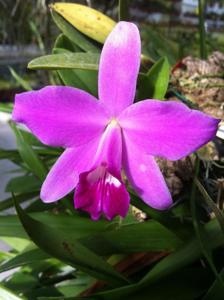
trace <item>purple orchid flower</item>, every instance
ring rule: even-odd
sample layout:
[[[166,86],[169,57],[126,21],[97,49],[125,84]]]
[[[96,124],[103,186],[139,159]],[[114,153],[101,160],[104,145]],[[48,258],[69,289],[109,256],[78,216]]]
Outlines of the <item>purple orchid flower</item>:
[[[53,146],[60,146],[67,148],[52,168],[42,186],[41,191],[41,198],[45,203],[53,202],[58,200],[76,188],[74,200],[75,208],[84,210],[90,214],[93,220],[98,220],[102,212],[110,220],[117,215],[125,217],[128,211],[130,198],[122,179],[121,170],[123,170],[132,186],[145,203],[154,208],[162,210],[169,208],[172,203],[171,196],[164,179],[153,157],[160,156],[170,160],[177,160],[193,152],[213,138],[216,132],[219,121],[201,112],[190,109],[183,104],[171,101],[146,100],[133,104],[140,61],[141,49],[139,31],[134,24],[126,22],[119,22],[108,37],[103,48],[99,65],[99,101],[94,97],[86,92],[72,87],[56,86],[49,86],[37,91],[28,92],[17,95],[13,115],[13,121],[24,123],[43,143]]]

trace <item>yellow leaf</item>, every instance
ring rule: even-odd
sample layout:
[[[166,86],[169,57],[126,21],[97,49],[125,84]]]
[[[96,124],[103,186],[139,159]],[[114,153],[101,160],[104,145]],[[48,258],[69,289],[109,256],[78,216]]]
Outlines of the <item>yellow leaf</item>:
[[[100,12],[87,6],[82,5],[73,3],[55,3],[50,5],[50,8],[57,12],[59,14],[71,24],[81,32],[91,38],[103,44],[108,35],[116,24],[116,22],[107,16]]]

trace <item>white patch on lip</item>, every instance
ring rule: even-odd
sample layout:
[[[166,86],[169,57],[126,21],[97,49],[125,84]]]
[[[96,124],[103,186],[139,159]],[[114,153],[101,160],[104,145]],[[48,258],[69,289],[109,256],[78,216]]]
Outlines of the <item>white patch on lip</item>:
[[[144,173],[144,171],[145,173],[147,169],[146,165],[142,164],[140,164],[140,171]]]
[[[113,184],[116,188],[117,186],[117,188],[121,186],[121,182],[116,178],[111,175],[109,175],[106,179],[106,183],[108,183]]]

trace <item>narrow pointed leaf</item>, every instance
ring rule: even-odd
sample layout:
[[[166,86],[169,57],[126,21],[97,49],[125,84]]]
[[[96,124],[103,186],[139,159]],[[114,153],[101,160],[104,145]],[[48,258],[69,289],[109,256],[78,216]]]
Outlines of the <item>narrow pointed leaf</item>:
[[[163,100],[167,90],[169,82],[169,78],[170,66],[168,61],[166,57],[163,57],[153,65],[146,75],[141,78],[139,92],[139,98],[142,99],[159,99]]]
[[[42,250],[35,247],[33,249],[26,251],[23,252],[10,259],[4,263],[0,265],[0,272],[4,272],[11,269],[25,265],[36,262],[48,259],[50,258],[50,256],[44,252]]]
[[[99,55],[95,53],[63,53],[59,54],[55,54],[43,56],[34,59],[28,64],[28,68],[31,69],[47,69],[51,70],[70,69],[96,70],[98,69]]]
[[[181,247],[176,251],[163,259],[142,279],[141,284],[146,285],[172,273],[192,263],[198,259],[202,256],[202,251],[198,241],[196,237],[195,237],[188,242],[187,242]],[[212,220],[204,226],[205,234],[207,238],[209,248],[214,249],[222,245],[224,245],[224,241],[222,232],[217,221],[218,220]]]
[[[32,88],[29,83],[20,76],[13,68],[9,68],[11,74],[18,84],[27,91],[32,90]]]
[[[30,145],[27,142],[22,132],[18,129],[14,123],[11,123],[11,127],[13,130],[16,136],[17,147],[21,157],[27,165],[29,168],[39,179],[44,180],[47,174],[47,171],[44,165]]]
[[[35,220],[25,213],[15,201],[16,209],[19,217],[25,229],[32,240],[42,249],[47,253],[65,262],[76,268],[76,267],[91,275],[95,277],[109,282],[114,285],[123,285],[128,282],[118,273],[104,260],[95,254],[75,239],[70,235],[65,232],[52,227]]]
[[[20,297],[15,294],[11,291],[7,289],[1,285],[0,286],[0,295],[2,300],[4,299],[5,300],[26,300],[22,297]]]

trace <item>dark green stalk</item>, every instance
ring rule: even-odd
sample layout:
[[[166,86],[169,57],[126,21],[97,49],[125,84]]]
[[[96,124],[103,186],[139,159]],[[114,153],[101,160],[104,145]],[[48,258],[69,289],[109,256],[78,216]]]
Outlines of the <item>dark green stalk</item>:
[[[205,14],[206,0],[198,0],[199,18],[199,26],[200,44],[200,55],[201,59],[207,59],[207,55],[206,40],[205,23]]]
[[[128,21],[129,19],[129,0],[119,0],[119,12],[118,12],[119,14],[118,19],[119,17],[119,21]]]
[[[194,180],[193,181],[190,200],[190,205],[192,217],[192,220],[198,242],[202,253],[206,259],[209,265],[217,280],[221,285],[223,288],[224,284],[222,278],[218,272],[213,262],[211,249],[209,247],[207,242],[206,241],[207,237],[204,228],[197,215],[196,198],[196,190],[198,186],[198,182],[199,182],[197,178],[199,174],[199,162],[200,164],[198,157],[196,157],[195,168]]]

